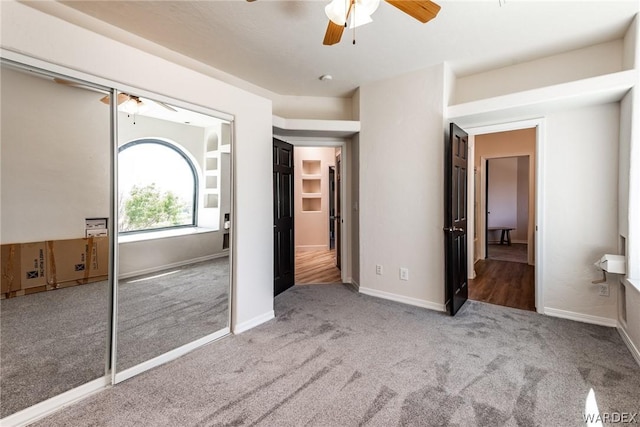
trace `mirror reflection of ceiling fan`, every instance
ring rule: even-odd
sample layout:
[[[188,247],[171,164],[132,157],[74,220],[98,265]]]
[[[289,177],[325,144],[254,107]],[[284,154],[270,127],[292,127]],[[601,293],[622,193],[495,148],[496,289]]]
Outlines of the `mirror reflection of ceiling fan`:
[[[372,22],[371,16],[377,9],[381,0],[333,0],[325,8],[325,13],[329,19],[329,23],[327,28],[323,42],[324,45],[331,45],[336,44],[340,41],[345,28],[354,28]],[[388,3],[421,22],[425,23],[436,17],[442,7],[430,0],[384,0]],[[246,0],[252,2],[256,0]],[[353,42],[355,45],[355,38]]]
[[[130,114],[137,114],[145,111],[150,103],[152,102],[172,112],[177,112],[177,110],[169,105],[160,101],[153,100],[145,98],[143,99],[137,96],[127,94],[122,92],[118,92],[117,99],[117,104],[121,110]],[[91,88],[81,83],[56,77],[53,79],[56,83],[68,86],[77,87],[85,89],[89,89]],[[106,95],[99,100],[108,106],[110,102],[110,95]]]
[[[169,105],[159,101],[146,99],[142,100],[137,96],[127,94],[122,92],[118,92],[117,101],[118,106],[125,112],[131,114],[135,114],[143,112],[147,109],[149,102],[153,102],[158,105],[161,106],[170,111],[177,112],[177,110]],[[107,95],[100,99],[100,101],[106,104],[110,104],[110,95]]]

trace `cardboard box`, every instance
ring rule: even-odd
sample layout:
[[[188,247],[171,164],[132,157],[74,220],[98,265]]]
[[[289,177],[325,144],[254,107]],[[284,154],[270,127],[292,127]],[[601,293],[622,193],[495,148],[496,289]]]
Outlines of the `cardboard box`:
[[[4,294],[10,292],[20,290],[20,244],[9,244],[0,246],[0,259],[1,273],[0,283],[1,293]]]
[[[88,283],[91,278],[108,275],[108,267],[109,245],[108,237],[92,237],[88,238],[47,241],[47,284],[55,286],[68,282]]]
[[[47,277],[46,248],[45,242],[37,242],[33,243],[13,244],[2,245],[0,249],[1,265],[1,292],[5,293],[47,285],[46,284]]]
[[[22,271],[21,284],[21,289],[26,289],[46,285],[46,249],[45,242],[38,242],[36,243],[25,243],[21,244],[21,267]]]

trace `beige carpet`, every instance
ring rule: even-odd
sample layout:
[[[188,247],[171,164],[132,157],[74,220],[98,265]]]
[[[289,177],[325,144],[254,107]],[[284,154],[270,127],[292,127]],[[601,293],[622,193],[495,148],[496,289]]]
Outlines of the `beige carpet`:
[[[218,341],[163,366],[105,390],[36,423],[41,427],[72,426],[182,426],[279,426],[316,426],[320,427],[373,426],[582,426],[587,393],[593,390],[600,411],[637,413],[640,400],[640,369],[615,329],[544,316],[536,313],[469,301],[454,318],[445,314],[359,294],[342,284],[292,287],[275,298],[276,318],[247,332]]]

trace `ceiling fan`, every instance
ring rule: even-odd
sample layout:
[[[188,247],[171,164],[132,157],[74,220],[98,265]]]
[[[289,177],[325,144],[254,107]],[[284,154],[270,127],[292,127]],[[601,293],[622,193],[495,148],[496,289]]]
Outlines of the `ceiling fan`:
[[[177,110],[171,106],[160,101],[152,100],[145,98],[144,101],[137,96],[127,94],[122,92],[118,92],[117,99],[117,104],[124,111],[131,114],[136,114],[143,111],[149,103],[150,101],[172,112],[177,112]],[[57,83],[68,86],[77,87],[85,89],[91,89],[91,87],[78,82],[56,77],[52,79]],[[110,95],[106,95],[100,99],[101,102],[108,105],[110,104]]]
[[[127,94],[122,92],[118,92],[117,99],[117,103],[120,108],[124,111],[131,114],[136,114],[145,110],[147,101],[151,101],[158,105],[162,106],[164,108],[173,112],[177,112],[177,110],[169,105],[159,101],[154,100],[150,100],[144,99],[144,102],[137,96]],[[110,102],[110,95],[107,95],[100,99],[100,101],[108,105]]]
[[[324,45],[332,45],[338,43],[341,39],[344,30],[348,23],[350,28],[354,28],[367,23],[372,22],[371,15],[379,6],[380,0],[333,0],[330,4],[326,6],[325,11],[329,19],[328,25],[323,42]],[[421,22],[425,23],[436,17],[441,7],[435,3],[429,0],[384,0],[388,3],[392,5]]]

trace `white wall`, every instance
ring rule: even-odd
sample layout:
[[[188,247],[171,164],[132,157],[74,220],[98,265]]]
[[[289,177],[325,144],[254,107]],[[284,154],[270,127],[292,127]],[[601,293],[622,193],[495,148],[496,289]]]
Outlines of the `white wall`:
[[[517,242],[524,243],[528,242],[529,212],[530,205],[529,202],[529,178],[530,174],[529,161],[529,157],[525,156],[517,157],[517,220],[516,229],[513,234],[512,239]]]
[[[591,283],[602,275],[592,264],[606,253],[616,253],[618,244],[617,188],[618,172],[619,107],[616,103],[551,114],[547,118],[546,134],[547,138],[544,151],[544,188],[540,189],[546,202],[541,232],[543,237],[542,259],[544,267],[542,280],[545,311],[549,308],[617,321],[617,281],[611,278],[610,297],[598,296],[598,286]]]
[[[227,256],[228,251],[222,251],[222,232],[213,232],[208,232],[161,238],[150,240],[143,240],[124,243],[119,243],[119,277],[123,278],[136,276],[183,265],[194,262],[208,260],[214,257]]]
[[[109,204],[110,175],[109,108],[98,101],[104,94],[55,83],[51,80],[4,68],[1,77],[2,94],[0,98],[2,115],[0,165],[2,177],[1,224],[2,243],[20,243],[48,240],[82,238],[85,234],[85,218],[110,217]]]
[[[510,233],[512,242],[528,244],[529,222],[529,156],[520,156],[518,157],[505,157],[489,159],[488,190],[488,227],[509,227],[514,228]],[[501,231],[492,231],[491,241],[499,240],[501,236]],[[535,143],[535,134],[533,138]]]
[[[443,115],[444,67],[441,65],[386,80],[364,85],[360,88],[360,110],[361,130],[359,142],[360,202],[360,291],[399,300],[444,311],[443,202],[443,166],[444,146]],[[399,267],[409,268],[409,281],[399,281]],[[376,263],[383,266],[384,275],[376,275]]]
[[[271,162],[271,142],[272,110],[270,101],[126,45],[77,27],[16,2],[4,1],[1,10],[1,42],[4,49],[19,52],[59,65],[191,103],[235,115],[235,150],[236,220],[234,226],[236,251],[234,276],[235,284],[232,312],[232,325],[246,326],[268,318],[273,309],[272,215]],[[254,215],[263,211],[265,215]]]
[[[637,359],[640,364],[640,219],[640,162],[640,74],[638,74],[636,87],[627,94],[621,104],[620,170],[619,177],[619,208],[620,234],[626,237],[627,280],[625,281],[626,291],[626,305],[627,317],[626,322],[619,318],[622,334],[629,339],[631,347],[635,349]],[[640,68],[640,19],[637,14],[625,37],[625,66],[636,69]]]
[[[273,113],[280,117],[294,119],[342,120],[352,120],[352,98],[323,97],[297,96],[286,96],[270,93],[268,97],[273,100]]]
[[[623,70],[623,44],[621,40],[617,40],[610,42],[604,43],[540,59],[472,75],[457,78],[453,105],[541,87],[578,80]]]
[[[488,190],[487,210],[488,212],[488,227],[507,227],[516,228],[517,222],[517,202],[518,198],[517,165],[517,158],[513,157],[489,159]]]

